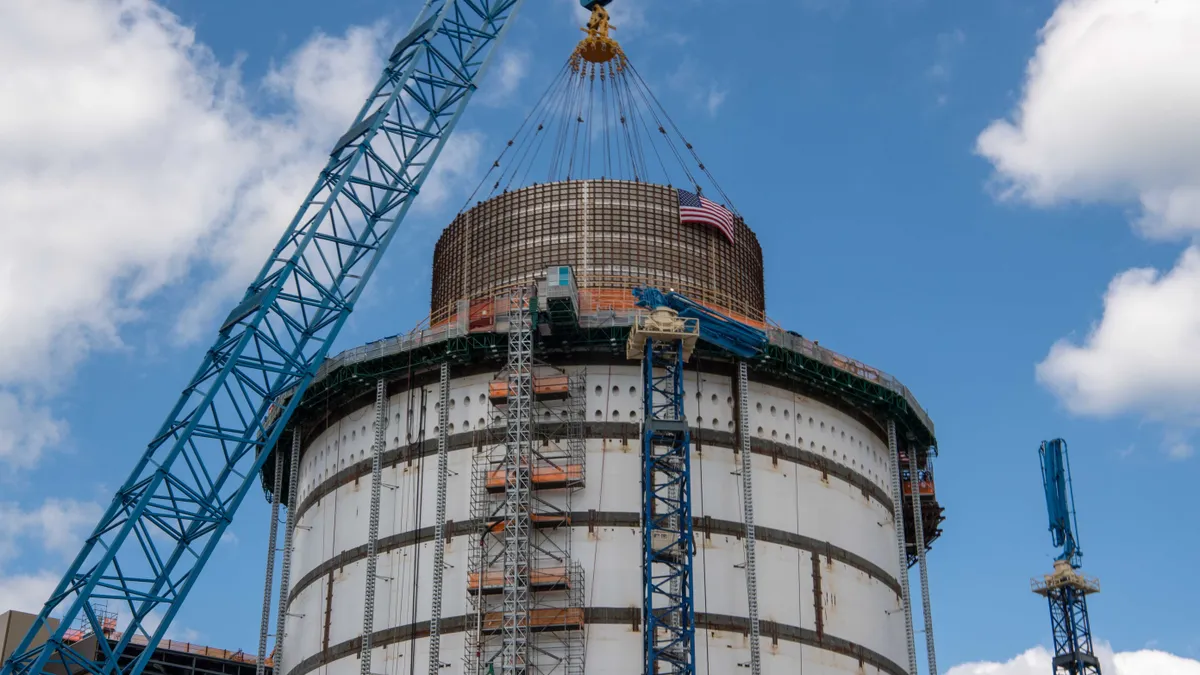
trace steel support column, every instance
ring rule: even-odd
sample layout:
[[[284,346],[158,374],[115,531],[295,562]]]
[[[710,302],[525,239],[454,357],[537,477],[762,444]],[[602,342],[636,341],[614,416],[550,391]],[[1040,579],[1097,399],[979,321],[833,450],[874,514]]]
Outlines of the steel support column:
[[[382,482],[382,457],[386,440],[387,412],[387,391],[386,381],[382,378],[377,381],[375,407],[375,435],[372,451],[372,470],[368,528],[362,638],[360,644],[360,675],[371,675],[371,658],[377,573],[377,554]]]
[[[903,513],[903,487],[901,475],[902,467],[895,423],[894,419],[889,419],[887,423],[888,440],[891,463],[891,470],[894,524],[898,553],[898,581],[900,581],[902,610],[906,633],[906,641],[910,675],[918,675],[909,580]]]
[[[756,569],[756,542],[752,482],[752,457],[750,442],[748,375],[748,364],[744,361],[738,361],[738,384],[739,438],[743,511],[743,518],[745,530],[745,569],[748,605],[750,660],[749,665],[751,675],[760,675],[761,671],[760,637]]]
[[[909,453],[910,483],[913,498],[913,505],[915,540],[918,562],[926,647],[927,651],[929,675],[937,675],[936,657],[926,558],[920,480],[922,473],[919,469],[915,450]]]
[[[301,435],[299,429],[293,430],[289,465],[288,494],[290,501],[287,511],[280,576],[280,583],[277,612],[276,645],[274,667],[274,673],[282,673],[286,628],[286,618],[288,614],[288,596],[290,592],[290,571],[293,549],[293,537],[296,524],[296,513],[299,502],[297,491],[298,478],[301,450]]]
[[[278,525],[283,477],[283,464],[281,454],[276,447],[274,479],[272,495],[264,587],[259,640],[256,662],[256,675],[264,675],[269,631],[276,549],[278,545]]]
[[[437,675],[440,671],[442,664],[440,657],[440,623],[442,610],[445,544],[446,534],[445,530],[448,464],[449,384],[449,363],[443,362],[440,367],[439,382],[437,479],[436,491],[437,500],[434,529],[434,547],[433,574],[429,642],[429,675]]]

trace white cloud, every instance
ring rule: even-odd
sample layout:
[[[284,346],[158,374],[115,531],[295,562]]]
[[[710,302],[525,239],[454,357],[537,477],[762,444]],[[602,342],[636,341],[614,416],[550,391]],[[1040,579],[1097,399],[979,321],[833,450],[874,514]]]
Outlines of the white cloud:
[[[8,576],[0,575],[0,613],[9,610],[14,610],[29,613],[37,613],[56,588],[61,579],[60,575],[46,571],[30,574],[24,574]]]
[[[98,522],[102,514],[101,506],[93,502],[81,502],[70,500],[48,499],[39,507],[33,510],[26,510],[16,503],[0,502],[0,564],[29,549],[29,542],[35,542],[44,551],[57,554],[66,559],[73,555],[81,545],[84,537]]]
[[[188,341],[207,332],[219,311],[243,290],[312,185],[332,143],[350,122],[380,70],[386,26],[353,27],[341,36],[316,35],[274,68],[262,82],[245,82],[237,68],[220,63],[187,26],[153,0],[18,0],[0,3],[0,99],[23,103],[0,107],[0,238],[0,354],[0,460],[31,458],[61,439],[65,426],[45,413],[44,401],[92,351],[123,348],[122,328],[143,317],[145,302],[166,287],[186,281],[195,288],[177,320],[175,336]],[[478,157],[478,137],[463,132],[449,144],[415,207],[425,213],[442,205]],[[11,426],[14,399],[36,414],[21,414],[25,426]]]
[[[504,49],[494,64],[489,67],[486,80],[481,87],[478,100],[488,105],[501,105],[511,100],[518,90],[522,82],[529,72],[530,55],[527,51],[514,49]]]
[[[32,613],[39,611],[61,579],[61,574],[44,569],[36,572],[6,573],[3,564],[19,557],[25,561],[37,559],[39,552],[52,554],[62,561],[69,560],[78,550],[87,534],[99,520],[103,509],[96,503],[70,500],[47,499],[38,509],[26,510],[14,503],[0,502],[0,612],[11,609]],[[42,558],[43,565],[51,562]]]
[[[1104,316],[1081,341],[1059,340],[1036,369],[1039,380],[1060,396],[1072,412],[1103,415],[1132,410],[1155,416],[1179,416],[1200,412],[1196,396],[1200,391],[1200,248],[1192,247],[1186,250],[1174,268],[1163,275],[1153,269],[1133,269],[1120,274],[1111,282],[1104,298]]]
[[[0,390],[0,462],[15,468],[27,468],[35,465],[44,451],[61,441],[67,430],[65,422],[55,419],[51,411],[44,406],[21,399],[14,393]]]
[[[1136,208],[1132,224],[1139,233],[1150,238],[1190,238],[1200,235],[1200,138],[1193,121],[1200,113],[1200,91],[1191,85],[1200,75],[1200,3],[1183,0],[1063,0],[1040,33],[1041,42],[1028,65],[1021,98],[1009,119],[992,122],[978,137],[976,151],[993,164],[998,197],[1046,206],[1077,202],[1128,205]],[[1114,277],[1104,297],[1104,314],[1083,338],[1060,339],[1037,367],[1037,377],[1077,413],[1104,415],[1137,411],[1153,417],[1191,416],[1200,409],[1189,402],[1200,398],[1200,309],[1200,249],[1188,248],[1172,271],[1134,268]]]
[[[1194,120],[1200,113],[1200,91],[1189,85],[1200,77],[1200,4],[1187,0],[1063,0],[1041,32],[1041,43],[1028,66],[1022,99],[1009,120],[994,121],[978,138],[977,151],[993,163],[1002,195],[1044,205],[1073,201],[1137,201],[1143,211],[1137,223],[1143,232],[1161,238],[1200,231],[1200,135],[1195,132]]]
[[[1100,644],[1096,651],[1101,663],[1101,672],[1113,675],[1200,675],[1200,662],[1160,651],[1144,650],[1114,654],[1107,644]],[[1043,647],[1036,647],[1004,663],[988,662],[974,662],[956,666],[947,671],[945,675],[1041,675],[1052,671],[1051,653]]]

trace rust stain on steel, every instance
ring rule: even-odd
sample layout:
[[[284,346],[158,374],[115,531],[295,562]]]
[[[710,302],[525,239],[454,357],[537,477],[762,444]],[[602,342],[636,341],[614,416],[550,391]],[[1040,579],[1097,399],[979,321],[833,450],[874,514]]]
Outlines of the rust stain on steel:
[[[815,629],[818,639],[823,638],[824,634],[824,614],[821,567],[819,553],[811,553],[813,585],[814,605]]]

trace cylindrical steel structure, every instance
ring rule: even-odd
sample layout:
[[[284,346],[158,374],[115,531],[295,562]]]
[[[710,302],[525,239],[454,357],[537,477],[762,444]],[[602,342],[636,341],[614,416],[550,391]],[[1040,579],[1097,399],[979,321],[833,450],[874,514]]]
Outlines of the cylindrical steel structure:
[[[612,180],[581,180],[536,185],[500,195],[463,213],[443,232],[434,252],[431,309],[434,322],[452,313],[457,300],[492,296],[519,283],[527,283],[551,265],[571,265],[579,288],[625,291],[641,284],[673,289],[697,301],[760,322],[765,310],[762,253],[756,236],[739,217],[735,221],[732,243],[714,226],[681,221],[677,190],[668,186]]]
[[[749,418],[757,521],[757,568],[764,672],[842,673],[903,673],[907,661],[903,618],[899,611],[899,581],[886,436],[873,421],[751,374]],[[292,587],[281,675],[353,675],[358,672],[357,645],[362,619],[374,404],[366,397],[336,412],[306,443],[300,468]],[[586,367],[586,485],[574,494],[570,527],[572,557],[584,567],[586,616],[584,674],[640,673],[642,637],[637,622],[641,602],[640,461],[641,374],[637,365],[574,362],[567,373]],[[434,531],[438,382],[431,377],[420,383],[427,391],[424,420],[420,420],[420,397],[398,376],[389,392],[378,564],[373,672],[426,674]],[[696,527],[695,571],[698,673],[735,673],[750,653],[744,636],[747,607],[737,454],[736,371],[724,363],[686,372],[687,411],[693,442],[693,504]],[[450,379],[448,492],[441,657],[446,675],[463,673],[464,631],[469,620],[467,557],[474,540],[470,502],[473,465],[498,414],[487,398],[494,373],[477,371]],[[427,444],[409,444],[423,426]]]

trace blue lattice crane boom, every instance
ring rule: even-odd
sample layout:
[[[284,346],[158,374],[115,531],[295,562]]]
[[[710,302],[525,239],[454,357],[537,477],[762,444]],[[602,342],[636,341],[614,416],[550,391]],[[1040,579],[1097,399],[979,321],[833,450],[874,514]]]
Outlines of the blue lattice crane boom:
[[[1062,438],[1041,443],[1039,451],[1052,542],[1061,550],[1055,561],[1053,573],[1032,580],[1033,592],[1048,599],[1054,644],[1053,675],[1100,675],[1100,664],[1094,653],[1086,596],[1100,591],[1098,581],[1078,573],[1082,556],[1078,546],[1078,535],[1067,445]]]
[[[1073,568],[1080,568],[1082,554],[1078,548],[1077,526],[1066,441],[1062,439],[1055,439],[1043,443],[1039,450],[1040,455],[1050,531],[1052,535],[1053,544],[1061,549],[1061,554],[1055,559],[1067,561]]]
[[[348,131],[334,144],[325,168],[239,304],[228,314],[196,372],[16,650],[3,665],[0,675],[30,675],[51,672],[139,675],[184,602],[381,259],[484,74],[489,58],[524,0],[427,0],[412,29],[394,48],[379,79]],[[113,634],[93,608],[95,601],[118,605],[121,616],[115,647],[100,638],[97,653],[86,653],[67,637],[79,623],[95,636]],[[148,645],[127,663],[119,659],[132,638],[147,637]],[[271,424],[267,412],[287,392],[292,392]],[[34,638],[44,631],[49,640],[35,647]]]

